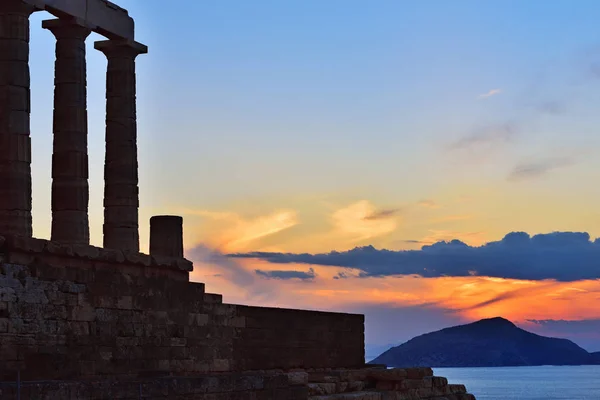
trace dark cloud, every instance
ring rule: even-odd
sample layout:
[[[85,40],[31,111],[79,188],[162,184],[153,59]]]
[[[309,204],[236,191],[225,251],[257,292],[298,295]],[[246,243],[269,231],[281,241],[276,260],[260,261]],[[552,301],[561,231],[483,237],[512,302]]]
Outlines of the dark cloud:
[[[193,261],[213,265],[224,272],[217,274],[230,276],[234,284],[245,287],[252,286],[254,282],[254,276],[249,272],[235,260],[219,252],[204,245],[200,244],[189,251],[189,258]]]
[[[219,270],[218,276],[227,279],[231,282],[245,291],[249,297],[258,300],[266,301],[276,297],[277,293],[276,288],[263,284],[260,280],[256,279],[254,274],[246,269],[234,259],[202,244],[200,244],[186,252],[186,256],[196,263],[211,265]]]
[[[535,297],[541,293],[546,293],[561,283],[554,281],[549,280],[542,282],[538,282],[538,284],[532,287],[528,286],[515,289],[496,295],[490,299],[467,307],[455,309],[455,312],[460,313],[467,311],[471,311],[486,307],[506,300],[531,297]],[[556,300],[555,296],[552,300]]]
[[[346,279],[354,277],[357,275],[357,271],[354,269],[350,269],[350,268],[343,271],[339,272],[332,278],[337,280],[342,279]]]
[[[584,279],[600,279],[600,239],[592,242],[588,233],[568,232],[557,232],[532,236],[523,232],[513,232],[505,236],[502,240],[488,243],[479,247],[472,247],[458,240],[437,243],[425,246],[420,250],[393,251],[376,249],[372,246],[360,247],[344,252],[333,251],[329,253],[314,254],[265,253],[259,252],[231,255],[232,257],[255,258],[261,259],[274,263],[296,263],[353,268],[361,271],[357,276],[361,278],[400,275],[416,275],[424,277],[459,276],[470,276],[474,275],[516,279],[572,281]]]
[[[600,319],[571,320],[551,320],[553,319],[541,320],[529,319],[528,322],[556,331],[562,331],[566,333],[570,333],[575,329],[580,332],[584,332],[593,333],[600,336]]]
[[[297,279],[305,281],[315,280],[316,275],[313,268],[310,268],[307,272],[303,271],[291,271],[281,270],[273,271],[255,270],[255,273],[260,276],[269,279],[286,280]]]
[[[528,320],[532,325],[523,326],[526,329],[541,334],[558,337],[564,337],[572,340],[580,345],[589,351],[600,351],[600,319],[568,320],[533,320]]]
[[[335,276],[334,275],[333,279],[347,279],[351,276],[348,273],[344,272],[340,272]]]
[[[387,209],[383,210],[377,211],[368,216],[364,217],[364,220],[377,220],[390,218],[400,212],[400,209]]]
[[[508,180],[515,181],[537,178],[545,175],[551,171],[575,164],[575,160],[571,157],[554,157],[537,161],[519,164],[512,170],[508,177]]]
[[[474,310],[488,306],[502,301],[510,299],[519,297],[517,290],[513,292],[505,292],[493,297],[494,298],[479,303],[462,309],[456,311],[467,311]]]
[[[518,127],[516,123],[508,122],[487,126],[476,129],[452,143],[448,146],[450,150],[470,149],[485,145],[510,142],[515,137],[518,132]]]

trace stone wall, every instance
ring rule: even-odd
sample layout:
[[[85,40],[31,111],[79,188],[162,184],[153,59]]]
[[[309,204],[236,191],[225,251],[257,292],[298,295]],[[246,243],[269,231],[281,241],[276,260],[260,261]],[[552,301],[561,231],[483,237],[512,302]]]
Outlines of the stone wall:
[[[467,393],[465,386],[458,384],[449,384],[446,378],[434,376],[430,368],[388,369],[383,366],[375,367],[369,366],[359,369],[321,369],[288,371],[274,370],[257,372],[208,374],[194,377],[174,377],[124,381],[105,380],[72,382],[64,381],[26,382],[21,385],[20,394],[22,398],[30,399],[93,400],[97,399],[146,400],[173,399],[222,400],[475,400],[474,396]],[[17,383],[0,382],[0,397],[4,400],[17,400]]]
[[[177,399],[196,400],[307,400],[308,387],[301,381],[289,380],[287,374],[277,373],[270,374],[228,373],[188,377],[161,378],[127,381],[92,381],[76,382],[64,381],[42,382],[27,382],[22,385],[20,391],[20,399],[100,400],[141,400]],[[17,385],[0,382],[0,398],[4,400],[18,400]]]
[[[127,379],[152,376],[201,374],[217,372],[281,368],[354,367],[364,364],[364,317],[357,315],[252,307],[223,304],[221,296],[205,293],[204,284],[187,282],[192,265],[188,261],[132,254],[86,246],[66,246],[39,239],[11,237],[0,237],[0,360],[0,380],[13,381],[18,370],[24,380],[94,379],[98,377],[116,377]]]
[[[245,320],[245,327],[234,340],[236,367],[245,370],[280,368],[286,369],[311,367],[316,368],[337,367],[342,366],[355,368],[364,365],[364,316],[360,315],[268,308],[237,306],[237,314]]]

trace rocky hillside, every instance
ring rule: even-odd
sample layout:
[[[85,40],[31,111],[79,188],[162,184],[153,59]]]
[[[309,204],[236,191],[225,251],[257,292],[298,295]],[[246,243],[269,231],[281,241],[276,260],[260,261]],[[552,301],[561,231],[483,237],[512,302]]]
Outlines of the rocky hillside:
[[[371,362],[375,364],[384,364],[395,367],[421,366],[440,367],[483,367],[506,366],[567,365],[582,365],[600,362],[600,354],[591,354],[569,340],[545,337],[528,332],[518,327],[508,320],[499,317],[477,321],[473,323],[449,328],[419,336],[399,346],[391,348]]]

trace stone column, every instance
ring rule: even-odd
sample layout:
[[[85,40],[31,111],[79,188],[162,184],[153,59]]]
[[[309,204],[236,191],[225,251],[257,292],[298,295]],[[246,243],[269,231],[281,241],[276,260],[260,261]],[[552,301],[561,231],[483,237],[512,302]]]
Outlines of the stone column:
[[[32,202],[31,174],[30,105],[29,37],[29,17],[35,10],[33,6],[27,5],[20,0],[1,0],[0,5],[0,234],[13,235],[32,236],[32,218],[31,214]]]
[[[50,30],[57,39],[56,48],[53,134],[54,132],[52,163],[52,198],[51,202],[52,214],[51,240],[64,243],[90,244],[88,209],[89,198],[88,175],[88,140],[86,76],[86,55],[85,40],[92,31],[77,20],[43,20],[43,28]]]
[[[105,54],[108,60],[106,92],[106,138],[104,206],[104,247],[139,253],[139,227],[138,216],[139,198],[137,148],[136,92],[135,60],[138,55],[147,53],[147,47],[136,42],[123,40],[108,40],[95,43],[95,48]]]
[[[150,219],[150,255],[154,255],[178,258],[183,258],[183,218],[179,216],[155,216]]]

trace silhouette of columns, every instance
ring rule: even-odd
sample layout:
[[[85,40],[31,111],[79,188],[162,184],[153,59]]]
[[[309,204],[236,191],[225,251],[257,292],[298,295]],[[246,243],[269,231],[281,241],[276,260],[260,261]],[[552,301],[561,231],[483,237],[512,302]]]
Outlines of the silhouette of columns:
[[[86,73],[86,54],[85,41],[91,30],[74,20],[55,19],[43,21],[42,26],[52,32],[57,39],[56,46],[54,105],[52,172],[52,217],[51,240],[64,243],[89,244],[89,227],[88,210],[89,198],[88,175],[88,139]]]
[[[135,60],[138,55],[147,53],[147,47],[136,42],[123,40],[108,40],[95,43],[95,48],[105,54],[108,60],[106,91],[106,148],[104,177],[105,181],[104,198],[104,247],[134,252],[139,252],[139,221],[138,217],[139,199],[137,149],[136,96]]]
[[[25,4],[20,0],[1,0],[0,5],[0,234],[32,236],[32,223],[31,208],[32,204],[31,171],[30,104],[29,37],[29,16],[35,11],[34,7]]]

